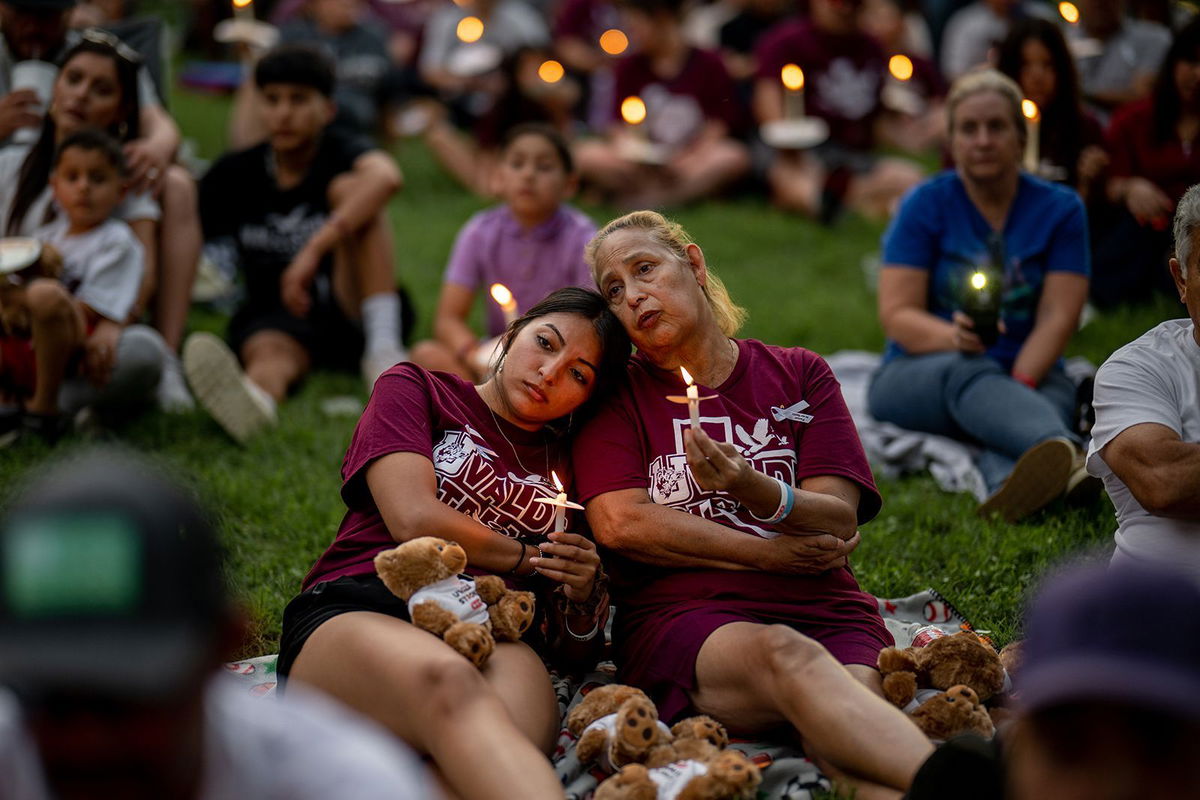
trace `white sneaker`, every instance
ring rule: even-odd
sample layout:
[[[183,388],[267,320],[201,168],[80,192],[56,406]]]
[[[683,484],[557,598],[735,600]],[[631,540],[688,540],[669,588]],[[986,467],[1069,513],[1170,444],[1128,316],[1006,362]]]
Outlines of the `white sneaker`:
[[[183,369],[197,400],[222,428],[239,443],[243,444],[259,431],[274,424],[276,420],[276,403],[263,389],[251,381],[242,371],[235,355],[221,339],[211,333],[200,332],[189,336],[183,347]]]
[[[401,346],[382,346],[365,353],[361,361],[361,369],[363,378],[369,392],[373,389],[374,383],[382,373],[396,364],[408,360],[408,352]]]
[[[162,375],[156,393],[157,403],[162,410],[168,413],[186,413],[195,409],[195,402],[188,388],[183,375],[182,366],[178,357],[173,353],[169,353],[164,360]]]

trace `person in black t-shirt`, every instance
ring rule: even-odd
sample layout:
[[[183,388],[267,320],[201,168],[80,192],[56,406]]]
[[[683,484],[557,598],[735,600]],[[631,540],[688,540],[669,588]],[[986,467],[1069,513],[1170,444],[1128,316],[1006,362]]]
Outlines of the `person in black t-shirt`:
[[[401,343],[401,307],[393,272],[393,249],[385,205],[402,184],[399,170],[389,155],[348,138],[328,126],[335,115],[333,66],[320,50],[304,45],[283,45],[263,57],[257,64],[255,78],[269,135],[264,143],[219,158],[201,182],[200,207],[206,241],[215,260],[236,267],[244,282],[245,296],[231,323],[228,337],[233,353],[211,334],[195,334],[184,347],[185,370],[199,401],[229,433],[241,442],[274,419],[275,406],[314,364],[343,367],[359,363],[369,388],[382,371],[407,357]],[[246,369],[242,374],[235,353]]]

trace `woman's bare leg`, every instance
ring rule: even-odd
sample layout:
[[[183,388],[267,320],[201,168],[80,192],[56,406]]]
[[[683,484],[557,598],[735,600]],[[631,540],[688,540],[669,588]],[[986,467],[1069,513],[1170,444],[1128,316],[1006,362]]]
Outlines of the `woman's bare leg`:
[[[531,648],[522,643],[498,643],[483,672],[484,676],[504,704],[514,722],[526,737],[545,753],[550,753],[560,728],[558,706],[550,678],[542,661]]]
[[[312,363],[307,351],[294,337],[277,330],[262,330],[251,335],[242,346],[240,355],[247,375],[255,384],[266,391],[278,403],[283,402],[290,387],[306,375]]]
[[[418,751],[430,755],[452,790],[462,798],[563,798],[563,789],[545,755],[526,737],[493,686],[479,670],[437,638],[399,619],[370,612],[353,612],[337,616],[318,627],[305,643],[290,673],[290,678],[318,687],[389,728]],[[506,654],[497,666],[502,684],[507,682],[510,658]]]
[[[197,205],[197,190],[195,181],[185,169],[177,164],[167,167],[161,198],[162,212],[159,234],[158,278],[153,317],[155,327],[162,335],[171,353],[177,353],[181,344],[191,302],[191,295],[203,243],[203,239]]]
[[[850,775],[896,789],[906,790],[917,770],[934,747],[904,714],[870,689],[830,655],[822,645],[785,626],[737,622],[720,627],[704,642],[696,661],[697,688],[691,699],[698,710],[715,717],[735,732],[755,732],[788,721],[816,754]]]

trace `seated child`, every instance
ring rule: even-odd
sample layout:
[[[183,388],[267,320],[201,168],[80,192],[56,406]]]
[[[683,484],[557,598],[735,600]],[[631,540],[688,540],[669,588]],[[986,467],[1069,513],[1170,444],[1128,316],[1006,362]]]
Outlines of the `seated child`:
[[[322,52],[306,45],[282,45],[267,53],[255,66],[255,79],[269,136],[266,142],[221,157],[204,176],[200,189],[200,214],[210,255],[241,275],[246,293],[228,328],[229,348],[213,334],[194,334],[184,346],[184,370],[200,404],[240,443],[275,420],[275,407],[312,367],[360,368],[369,389],[382,371],[407,358],[401,344],[401,304],[393,272],[393,244],[385,205],[402,184],[399,171],[390,155],[352,140],[329,125],[335,114],[333,65]]]
[[[553,128],[539,123],[515,126],[506,137],[495,175],[496,190],[505,203],[474,215],[459,232],[447,268],[434,322],[435,339],[419,342],[412,350],[412,361],[425,368],[446,371],[474,381],[482,381],[490,372],[491,358],[501,335],[507,326],[506,312],[489,296],[485,296],[487,340],[482,342],[466,323],[477,293],[501,282],[512,294],[514,305],[507,316],[515,318],[551,292],[566,286],[592,287],[593,281],[584,260],[584,247],[597,229],[591,220],[564,201],[576,190],[577,178],[568,144]]]
[[[143,249],[128,224],[111,216],[124,197],[128,172],[121,146],[104,132],[85,128],[64,139],[55,155],[50,180],[53,196],[62,213],[37,233],[44,245],[41,260],[25,270],[8,276],[0,300],[4,330],[0,343],[0,387],[4,408],[0,412],[0,429],[11,443],[11,433],[35,433],[51,443],[65,431],[73,414],[89,405],[99,412],[122,412],[153,401],[167,351],[159,334],[147,326],[124,324],[136,299],[144,268]],[[61,254],[61,273],[47,266],[51,251]]]

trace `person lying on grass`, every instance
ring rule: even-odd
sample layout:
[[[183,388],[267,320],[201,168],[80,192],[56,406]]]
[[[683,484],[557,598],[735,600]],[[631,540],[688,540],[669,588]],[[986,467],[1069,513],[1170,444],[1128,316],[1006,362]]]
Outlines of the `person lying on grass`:
[[[284,610],[278,672],[288,680],[317,686],[383,724],[431,760],[457,798],[563,798],[561,786],[546,756],[560,727],[558,708],[543,658],[589,667],[595,663],[609,604],[594,543],[576,532],[554,532],[554,509],[534,498],[556,496],[553,475],[570,487],[569,438],[574,429],[623,377],[630,341],[602,298],[591,290],[566,287],[536,304],[507,329],[497,372],[482,385],[406,363],[386,371],[377,382],[344,460],[342,498],[349,507],[335,539],[305,578],[302,591]],[[440,638],[411,625],[406,604],[391,593],[375,573],[373,558],[396,543],[433,534],[462,545],[472,574],[501,574],[512,587],[536,592],[538,617],[523,642],[498,644],[482,672]]]

